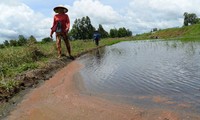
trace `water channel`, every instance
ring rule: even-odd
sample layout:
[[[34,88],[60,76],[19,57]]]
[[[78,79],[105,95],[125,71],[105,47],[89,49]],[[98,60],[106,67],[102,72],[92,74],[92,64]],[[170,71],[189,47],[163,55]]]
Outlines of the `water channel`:
[[[184,42],[178,41],[148,40],[143,41],[131,41],[123,42],[110,46],[96,50],[83,56],[78,60],[85,67],[79,72],[83,78],[83,86],[81,92],[87,94],[100,96],[112,100],[129,104],[132,104],[147,108],[156,107],[175,109],[175,110],[182,111],[200,113],[200,42]]]

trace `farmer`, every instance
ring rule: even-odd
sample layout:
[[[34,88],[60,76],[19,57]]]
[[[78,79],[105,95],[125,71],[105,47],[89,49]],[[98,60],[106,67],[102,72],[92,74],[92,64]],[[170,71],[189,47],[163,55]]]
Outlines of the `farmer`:
[[[94,41],[97,47],[99,45],[100,35],[100,33],[98,31],[94,31],[93,38]]]
[[[65,7],[61,5],[58,6],[53,9],[55,13],[57,13],[54,17],[53,25],[51,29],[50,37],[52,38],[53,33],[56,32],[56,43],[58,54],[58,58],[60,58],[62,54],[61,51],[61,37],[64,40],[65,44],[66,47],[70,58],[73,58],[71,54],[71,50],[70,43],[68,39],[68,35],[67,35],[70,28],[70,22],[69,17],[66,13],[68,12],[68,9]]]

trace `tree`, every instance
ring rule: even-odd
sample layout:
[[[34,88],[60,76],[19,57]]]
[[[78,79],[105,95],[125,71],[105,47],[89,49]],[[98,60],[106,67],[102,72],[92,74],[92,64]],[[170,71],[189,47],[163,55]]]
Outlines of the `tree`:
[[[127,30],[123,27],[124,28],[119,28],[118,33],[118,37],[126,37],[127,35]]]
[[[99,24],[98,32],[101,34],[101,38],[107,38],[108,36],[108,32],[106,32],[101,24]]]
[[[78,24],[80,20],[81,19],[76,19],[74,22],[74,23],[70,32],[69,31],[69,35],[70,35],[75,39],[79,39],[79,35],[80,37],[79,32],[80,31],[78,26],[80,26]]]
[[[123,27],[121,29],[120,27],[117,31],[116,27],[115,29],[111,29],[110,32],[110,37],[112,38],[119,37],[123,37],[132,36],[132,32],[130,30]]]
[[[18,38],[18,42],[17,42],[19,46],[22,46],[26,44],[27,43],[27,39],[22,35],[19,35]]]
[[[199,19],[198,19],[196,14],[194,13],[189,13],[185,12],[183,16],[184,16],[184,26],[192,25],[198,23],[199,21]]]
[[[37,42],[36,38],[32,35],[28,38],[28,42],[31,43],[37,43]]]
[[[89,17],[87,15],[86,18],[86,24],[85,22],[86,26],[85,27],[87,31],[85,32],[88,32],[87,38],[85,39],[92,39],[93,37],[93,33],[95,30],[95,29],[91,23],[91,21]]]
[[[111,29],[110,32],[110,36],[111,38],[120,37],[125,37],[132,36],[132,32],[130,30],[123,27],[121,29],[120,27],[117,31],[116,27],[115,29]]]
[[[184,14],[184,26],[188,26],[188,21],[189,23],[188,17],[188,13],[186,11]]]
[[[118,31],[115,27],[115,29],[110,29],[110,37],[113,38],[118,37]]]
[[[128,38],[130,36],[132,36],[132,30],[131,32],[128,28],[127,30],[127,34]]]
[[[80,21],[79,27],[80,29],[80,39],[84,39],[84,40],[88,38],[89,34],[87,29],[86,26],[87,28],[86,19],[84,16]]]
[[[152,32],[153,31],[154,32],[158,31],[158,28],[153,28]]]
[[[4,41],[4,46],[9,46],[9,41],[7,40]]]
[[[10,44],[9,42],[10,46],[17,46],[18,45],[18,41],[16,40],[10,40]]]
[[[84,39],[82,40],[87,39],[92,39],[93,35],[93,33],[95,29],[92,25],[89,17],[87,16],[85,17],[84,17],[81,19],[76,19],[72,27],[72,30],[70,32],[70,36],[71,34],[73,38],[76,39]]]

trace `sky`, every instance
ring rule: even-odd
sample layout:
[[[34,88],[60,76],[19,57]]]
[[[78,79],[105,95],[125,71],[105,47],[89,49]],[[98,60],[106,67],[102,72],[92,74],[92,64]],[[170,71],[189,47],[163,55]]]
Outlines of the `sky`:
[[[199,18],[200,14],[200,0],[0,0],[0,43],[3,43],[3,41],[13,39],[17,39],[19,35],[23,35],[26,37],[33,35],[39,42],[42,38],[49,37],[50,32],[50,28],[52,27],[54,13],[53,8],[59,5],[63,5],[69,9],[68,14],[70,18],[71,28],[76,18],[81,18],[87,16],[91,19],[92,25],[97,28],[100,23],[108,33],[110,29],[124,27],[132,31],[133,35],[148,32],[155,28],[162,29],[174,27],[181,27],[183,24],[183,13],[186,12],[191,13],[195,13]]]

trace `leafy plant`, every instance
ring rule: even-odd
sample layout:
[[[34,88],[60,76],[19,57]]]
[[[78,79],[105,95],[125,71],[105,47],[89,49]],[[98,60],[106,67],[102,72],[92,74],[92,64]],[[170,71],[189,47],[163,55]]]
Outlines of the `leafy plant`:
[[[27,56],[26,57],[31,60],[29,61],[32,62],[39,60],[40,58],[46,56],[40,51],[39,47],[34,44],[28,44],[26,50],[26,54]]]
[[[0,83],[0,88],[4,89],[5,90],[7,91],[5,92],[10,92],[14,90],[16,87],[17,86],[19,85],[19,82],[14,80],[10,80],[4,81],[6,80],[1,80]]]
[[[24,71],[30,70],[38,68],[38,65],[35,63],[26,63],[22,65],[18,68],[18,72],[20,72],[20,73]]]

